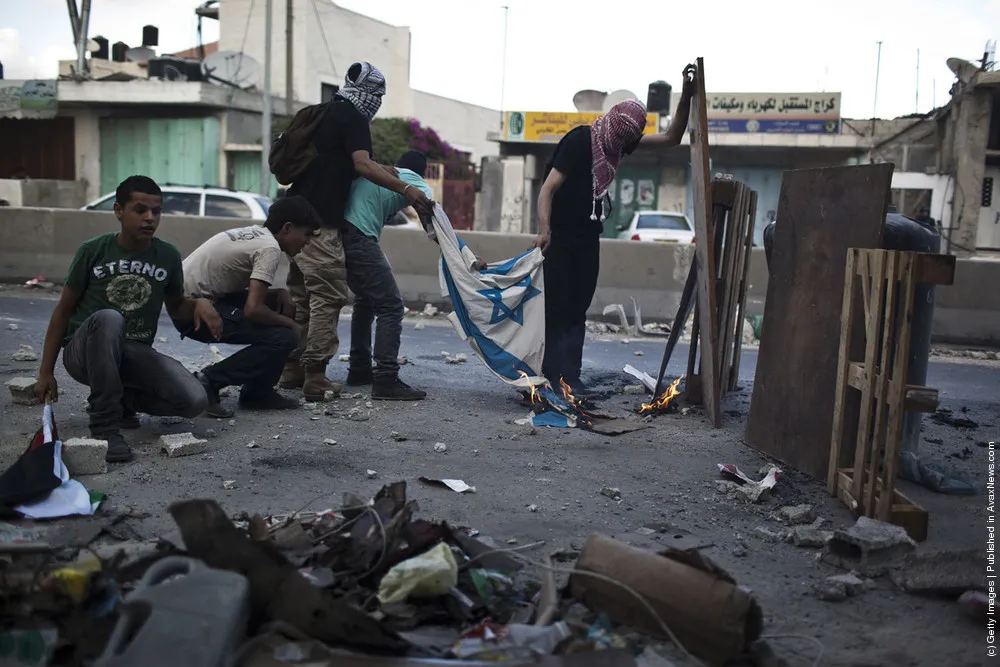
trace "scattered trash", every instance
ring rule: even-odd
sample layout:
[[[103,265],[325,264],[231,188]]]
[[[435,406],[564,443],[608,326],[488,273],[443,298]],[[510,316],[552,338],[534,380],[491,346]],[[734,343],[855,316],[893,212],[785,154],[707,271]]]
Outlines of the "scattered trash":
[[[614,501],[618,502],[622,502],[622,494],[619,488],[605,486],[601,488],[600,493],[602,495],[609,498]]]
[[[474,493],[476,488],[467,484],[464,480],[450,479],[435,479],[424,477],[419,477],[419,481],[429,485],[447,488],[457,493]]]
[[[733,464],[721,464],[717,466],[720,472],[728,480],[717,483],[720,489],[741,495],[753,503],[758,503],[765,498],[780,479],[782,471],[775,466],[769,466],[767,473],[760,481],[754,481]]]
[[[12,353],[11,360],[19,362],[30,362],[37,361],[38,357],[31,345],[21,344],[16,352]]]
[[[236,487],[236,480],[225,480],[223,483],[223,488],[226,490],[234,490]]]
[[[650,394],[656,390],[656,379],[646,373],[642,372],[630,365],[626,365],[623,370],[623,372],[633,377],[641,382]]]
[[[379,586],[378,599],[384,605],[392,605],[410,598],[428,598],[444,596],[452,588],[458,584],[458,567],[447,543],[441,542],[437,546],[422,554],[404,561],[390,569],[383,578]]]
[[[434,451],[438,453],[444,453],[448,451],[448,447],[445,443],[437,442],[433,447]]]

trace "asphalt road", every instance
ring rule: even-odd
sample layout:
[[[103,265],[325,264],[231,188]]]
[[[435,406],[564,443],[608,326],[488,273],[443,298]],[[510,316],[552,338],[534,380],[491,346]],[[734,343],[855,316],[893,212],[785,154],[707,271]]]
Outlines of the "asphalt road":
[[[491,375],[445,320],[433,321],[420,331],[407,318],[400,352],[412,361],[401,370],[404,380],[429,392],[428,400],[412,404],[369,404],[364,394],[284,413],[237,413],[233,421],[199,418],[179,423],[144,416],[141,430],[128,433],[138,456],[132,463],[112,466],[107,474],[80,478],[88,488],[109,494],[108,508],[150,513],[146,521],[130,521],[138,535],[153,536],[174,529],[165,508],[176,498],[215,497],[228,512],[277,513],[338,506],[345,490],[370,498],[384,482],[409,480],[409,497],[419,500],[421,516],[475,527],[500,542],[516,538],[521,545],[544,539],[548,547],[579,547],[590,533],[601,532],[643,547],[662,548],[659,536],[645,537],[637,529],[652,522],[687,531],[709,546],[702,551],[754,591],[764,611],[767,634],[814,636],[826,646],[825,665],[981,665],[985,630],[959,617],[953,602],[908,597],[883,578],[866,594],[835,606],[817,599],[813,589],[836,569],[816,562],[814,551],[765,540],[755,528],[781,529],[773,513],[783,505],[809,503],[834,526],[847,526],[854,520],[842,503],[826,495],[821,483],[786,469],[771,501],[750,506],[717,491],[717,463],[735,463],[752,476],[768,460],[742,442],[756,352],[745,348],[740,374],[743,387],[726,400],[723,428],[711,429],[698,410],[658,417],[646,429],[614,437],[578,430],[532,429],[512,423],[527,414],[516,392]],[[931,363],[927,384],[941,389],[943,404],[980,422],[979,430],[961,430],[925,421],[920,449],[984,484],[987,452],[984,440],[996,440],[1000,417],[1000,362],[956,363],[950,358]],[[40,352],[53,295],[10,288],[0,295],[0,380],[37,373],[37,362],[13,362],[10,355],[23,343]],[[908,484],[902,488],[931,512],[931,537],[923,548],[981,548],[985,543],[985,497],[945,497]],[[633,340],[590,336],[585,351],[585,378],[608,392],[634,382],[620,371],[626,363],[655,374],[665,340]],[[38,425],[38,407],[12,406],[6,391],[0,400],[0,471],[12,464]],[[57,365],[62,394],[55,410],[62,438],[86,435],[85,389],[69,379]],[[167,320],[162,320],[157,347],[195,369],[212,361],[210,347],[180,339]],[[159,453],[158,435],[189,431],[209,440],[209,453],[171,460]],[[808,642],[784,640],[775,645],[794,665],[810,664],[816,652]],[[477,492],[462,495],[418,483],[417,477],[464,479]],[[602,402],[602,409],[625,417],[641,397],[611,393]],[[688,346],[678,345],[669,375],[684,373]],[[466,364],[447,365],[441,352],[468,354]],[[348,364],[333,360],[328,375],[342,381]],[[621,503],[600,495],[604,486],[621,489]],[[349,322],[343,321],[340,335],[349,341]],[[435,443],[446,443],[446,452],[435,452]]]

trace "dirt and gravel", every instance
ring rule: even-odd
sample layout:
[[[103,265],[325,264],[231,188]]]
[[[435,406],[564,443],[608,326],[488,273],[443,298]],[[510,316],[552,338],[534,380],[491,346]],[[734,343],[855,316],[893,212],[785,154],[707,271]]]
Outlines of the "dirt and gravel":
[[[916,597],[901,592],[886,578],[875,579],[872,590],[839,603],[819,600],[815,586],[840,571],[817,560],[817,551],[771,540],[759,529],[783,530],[775,512],[783,506],[807,503],[834,528],[854,523],[849,511],[815,480],[786,469],[771,498],[752,506],[719,490],[717,463],[734,463],[752,476],[769,461],[742,442],[756,354],[745,355],[741,390],[727,399],[722,429],[711,429],[697,409],[652,419],[647,429],[613,437],[577,430],[534,429],[512,423],[528,414],[519,397],[486,371],[444,320],[409,317],[403,332],[404,380],[429,391],[428,401],[412,404],[372,404],[365,393],[285,413],[238,413],[231,421],[202,418],[178,422],[142,416],[142,428],[127,435],[135,443],[136,461],[111,467],[107,474],[80,478],[87,488],[108,493],[108,509],[150,514],[145,520],[128,520],[137,534],[148,537],[174,530],[165,508],[175,498],[215,497],[229,513],[285,514],[296,510],[335,507],[346,490],[368,498],[385,483],[405,478],[424,515],[475,528],[497,540],[579,548],[592,531],[651,548],[678,535],[705,542],[704,551],[756,594],[765,613],[765,634],[812,636],[824,646],[823,665],[983,665],[987,630],[961,616],[954,600]],[[934,356],[928,384],[942,388],[944,406],[978,423],[978,429],[961,429],[925,420],[920,452],[985,485],[988,443],[1000,429],[1000,367],[994,362],[967,357]],[[37,372],[37,362],[15,362],[10,357],[23,344],[40,351],[53,293],[9,288],[0,293],[0,381]],[[615,393],[632,381],[619,371],[629,363],[653,372],[662,351],[662,339],[630,340],[604,334],[588,342],[585,363],[594,382],[609,393],[601,406],[623,415],[637,406],[639,397]],[[903,483],[901,488],[931,512],[931,536],[919,549],[986,548],[986,496],[949,497]],[[40,408],[12,405],[6,390],[0,400],[0,468],[6,469],[22,450],[38,425]],[[62,393],[55,410],[62,438],[86,434],[85,389],[70,380],[58,365]],[[207,363],[215,353],[206,346],[181,340],[161,321],[159,347],[194,368]],[[168,459],[156,444],[161,434],[189,432],[209,440],[208,454]],[[793,665],[811,665],[818,647],[800,638],[775,639],[773,645]],[[463,479],[477,490],[462,494],[419,484],[420,477]],[[679,347],[669,370],[679,375],[688,349]],[[441,352],[469,354],[465,364],[446,364]],[[347,365],[333,360],[329,376],[342,381]],[[620,488],[620,502],[601,494],[602,487]],[[651,534],[646,525],[667,530]]]

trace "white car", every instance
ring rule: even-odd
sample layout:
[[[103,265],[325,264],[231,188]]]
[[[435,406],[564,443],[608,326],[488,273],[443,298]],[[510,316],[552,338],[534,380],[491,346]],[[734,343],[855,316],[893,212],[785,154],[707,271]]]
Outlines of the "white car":
[[[402,211],[400,211],[386,219],[384,223],[384,229],[407,229],[422,230],[423,228],[421,224],[416,220],[409,217]]]
[[[692,224],[684,214],[675,212],[661,211],[640,211],[635,213],[630,224],[617,227],[620,233],[617,239],[634,241],[691,244],[695,242],[695,234]]]
[[[272,201],[268,198],[254,193],[230,190],[222,188],[165,185],[160,187],[163,193],[162,214],[234,218],[258,221],[266,220]],[[111,193],[83,207],[83,210],[112,211],[115,203],[115,194]]]

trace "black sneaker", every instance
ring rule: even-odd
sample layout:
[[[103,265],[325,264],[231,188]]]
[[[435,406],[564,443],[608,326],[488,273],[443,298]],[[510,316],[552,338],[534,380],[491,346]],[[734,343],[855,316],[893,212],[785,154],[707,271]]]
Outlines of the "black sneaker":
[[[205,389],[208,400],[208,404],[204,411],[206,415],[217,418],[229,418],[234,415],[234,411],[222,405],[220,394],[221,387],[214,386],[204,373],[196,371],[195,376],[201,383]]]
[[[359,386],[372,385],[374,378],[373,373],[373,369],[370,367],[366,369],[358,369],[350,368],[347,376],[346,385],[349,386]]]
[[[241,394],[239,401],[239,405],[242,409],[267,411],[274,410],[286,410],[297,409],[301,406],[298,400],[284,396],[276,391],[273,390],[268,393],[256,395],[247,395]]]
[[[108,444],[105,460],[110,463],[119,463],[128,462],[133,459],[133,454],[130,446],[120,433],[110,433],[94,437],[105,440]]]
[[[394,401],[415,401],[424,399],[427,395],[425,391],[414,389],[405,383],[397,377],[389,379],[374,379],[371,397],[372,400]]]

